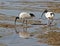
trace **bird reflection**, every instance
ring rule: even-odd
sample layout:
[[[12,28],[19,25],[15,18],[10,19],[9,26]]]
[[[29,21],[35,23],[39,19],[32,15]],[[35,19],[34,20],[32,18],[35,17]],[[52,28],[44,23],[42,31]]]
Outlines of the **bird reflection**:
[[[27,30],[27,27],[23,27],[22,26],[23,30],[19,32],[19,30],[18,32],[15,25],[15,31],[17,35],[18,33],[19,37],[27,39],[32,36]]]

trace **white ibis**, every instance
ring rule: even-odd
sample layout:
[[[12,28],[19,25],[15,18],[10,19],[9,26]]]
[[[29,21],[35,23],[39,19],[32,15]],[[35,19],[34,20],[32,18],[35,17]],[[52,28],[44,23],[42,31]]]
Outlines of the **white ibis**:
[[[23,19],[23,24],[26,19],[26,26],[27,24],[27,19],[30,19],[36,16],[32,13],[23,12],[19,14],[18,17],[15,18],[15,31],[18,35],[19,34],[20,37],[25,38],[30,38],[28,37],[32,36],[29,32],[25,31],[23,27],[23,31],[18,32],[16,29],[16,20],[19,19]]]
[[[44,14],[45,16],[48,20],[48,25],[51,25],[53,21],[53,19],[55,15],[53,12],[49,12],[46,8],[46,11],[45,9],[41,16],[41,19]]]
[[[27,24],[27,19],[30,19],[36,16],[32,13],[22,12],[18,15],[19,16],[15,18],[15,26],[16,24],[16,20],[19,19],[23,19],[23,24],[26,19],[26,26]]]

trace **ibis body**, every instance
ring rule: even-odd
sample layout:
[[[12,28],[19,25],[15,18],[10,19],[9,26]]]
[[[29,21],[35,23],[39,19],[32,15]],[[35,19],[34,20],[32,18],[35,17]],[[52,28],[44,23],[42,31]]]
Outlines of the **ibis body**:
[[[36,16],[32,13],[22,12],[18,15],[19,16],[15,18],[15,26],[16,24],[16,20],[19,19],[23,19],[23,24],[25,20],[26,22],[26,26],[27,24],[27,19],[30,19]]]
[[[43,13],[48,20],[48,25],[51,25],[53,21],[53,19],[55,15],[53,12],[49,12],[47,9],[42,13],[41,17],[42,19]]]

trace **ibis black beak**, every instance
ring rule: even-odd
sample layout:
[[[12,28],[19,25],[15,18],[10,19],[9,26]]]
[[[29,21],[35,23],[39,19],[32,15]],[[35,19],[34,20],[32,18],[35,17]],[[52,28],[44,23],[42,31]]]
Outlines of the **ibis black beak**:
[[[42,17],[44,13],[44,11],[41,16],[41,19]]]
[[[16,20],[20,18],[18,17],[16,17],[15,20],[15,26],[16,24]]]
[[[16,28],[16,20],[20,18],[18,17],[16,17],[15,20],[15,32],[18,34],[19,33]]]

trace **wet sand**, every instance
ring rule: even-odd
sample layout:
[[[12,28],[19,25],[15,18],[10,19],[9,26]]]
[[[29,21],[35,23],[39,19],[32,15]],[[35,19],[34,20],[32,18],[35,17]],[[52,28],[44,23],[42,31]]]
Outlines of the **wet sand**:
[[[40,40],[38,42],[43,42],[43,43],[47,43],[51,45],[59,45],[60,44],[60,32],[54,32],[52,31],[52,32],[48,32],[48,34],[40,35],[39,33],[38,36],[36,38],[41,39],[41,38],[44,39],[45,37],[46,41],[43,41],[43,40],[41,41]],[[14,22],[15,16],[11,16],[11,17],[9,16],[0,15],[0,20],[2,20],[2,21],[4,20],[7,21],[7,22],[4,23],[4,22],[0,22],[0,27],[3,27],[3,28],[15,28],[15,25],[14,24],[12,24],[11,23],[9,24],[9,23],[7,23],[8,21],[13,21]],[[31,20],[28,21],[28,24],[38,24],[41,23],[41,21]],[[60,30],[60,28],[54,27],[49,30]],[[46,29],[46,28],[49,28],[47,26],[42,27],[42,29]],[[17,27],[22,27],[22,25],[17,25]],[[23,22],[19,20],[17,22]],[[30,28],[30,26],[27,26],[27,28]],[[33,33],[33,34],[36,34],[37,32]],[[2,37],[1,35],[0,37]],[[9,20],[7,21],[7,20]],[[26,28],[26,27],[25,27]]]
[[[41,35],[37,35],[37,38],[40,39],[45,39],[47,40],[42,40],[41,42],[41,40],[37,42],[49,43],[47,44],[54,45],[60,45],[60,32],[52,31],[50,32],[46,33],[48,34]]]

